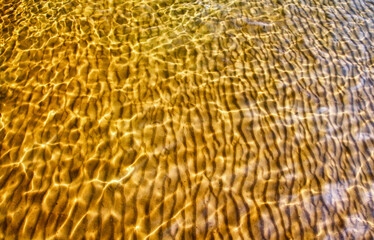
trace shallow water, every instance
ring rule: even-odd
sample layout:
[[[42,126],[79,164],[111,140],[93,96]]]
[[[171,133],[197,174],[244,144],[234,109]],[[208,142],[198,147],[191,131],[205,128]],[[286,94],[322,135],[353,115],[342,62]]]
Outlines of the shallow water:
[[[281,239],[374,239],[374,121],[374,53],[374,2],[369,0],[326,1],[287,0],[283,1],[257,0],[206,1],[172,0],[105,0],[30,1],[2,0],[0,7],[0,238],[13,239]]]

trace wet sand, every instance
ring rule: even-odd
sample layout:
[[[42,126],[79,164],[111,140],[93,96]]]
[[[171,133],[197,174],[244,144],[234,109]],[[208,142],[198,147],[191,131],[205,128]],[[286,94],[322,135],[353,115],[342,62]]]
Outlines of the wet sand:
[[[110,1],[77,0],[58,1],[4,0],[0,5],[0,239],[373,239],[374,118],[374,3],[368,0],[348,1],[240,1],[204,1],[172,0]]]

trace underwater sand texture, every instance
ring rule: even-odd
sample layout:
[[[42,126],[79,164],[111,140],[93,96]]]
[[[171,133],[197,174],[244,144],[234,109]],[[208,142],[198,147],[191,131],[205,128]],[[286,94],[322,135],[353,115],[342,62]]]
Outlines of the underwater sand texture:
[[[370,0],[229,0],[135,0],[2,0],[0,7],[0,239],[370,239],[374,239],[374,68],[374,2]]]

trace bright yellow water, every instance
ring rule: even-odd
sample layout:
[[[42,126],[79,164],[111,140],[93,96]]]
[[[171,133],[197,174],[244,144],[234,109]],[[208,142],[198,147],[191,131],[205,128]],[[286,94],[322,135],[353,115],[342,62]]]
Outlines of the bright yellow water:
[[[370,0],[273,0],[132,0],[2,0],[0,7],[0,239],[289,239],[374,239],[374,68],[374,2]]]

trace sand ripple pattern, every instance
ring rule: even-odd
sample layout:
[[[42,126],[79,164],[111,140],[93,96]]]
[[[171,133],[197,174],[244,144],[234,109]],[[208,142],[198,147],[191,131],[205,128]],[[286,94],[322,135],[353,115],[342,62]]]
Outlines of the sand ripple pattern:
[[[368,0],[139,0],[2,0],[0,7],[0,239],[374,239],[374,51],[374,1]]]

